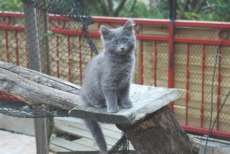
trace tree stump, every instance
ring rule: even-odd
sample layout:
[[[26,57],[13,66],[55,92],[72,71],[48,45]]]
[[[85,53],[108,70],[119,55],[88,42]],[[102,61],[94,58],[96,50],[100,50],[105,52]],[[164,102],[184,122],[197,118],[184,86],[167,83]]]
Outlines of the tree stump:
[[[148,154],[152,153],[157,154],[192,154],[192,147],[189,139],[187,135],[181,128],[179,124],[176,120],[167,106],[165,106],[154,113],[148,116],[142,121],[137,122],[137,123],[132,125],[126,124],[127,125],[122,124],[118,124],[116,125],[119,129],[123,131],[126,136],[131,142],[134,148],[138,154]]]
[[[134,107],[130,109],[122,109],[122,107],[118,113],[107,113],[105,108],[97,108],[85,106],[78,106],[69,112],[71,116],[89,119],[104,122],[110,123],[114,123],[119,129],[123,131],[126,136],[131,142],[134,148],[138,154],[192,154],[192,145],[186,133],[182,129],[177,121],[167,106],[170,102],[175,100],[180,97],[179,92],[175,89],[164,88],[158,87],[154,87],[139,85],[131,85],[130,92],[130,97],[133,103],[134,103]]]

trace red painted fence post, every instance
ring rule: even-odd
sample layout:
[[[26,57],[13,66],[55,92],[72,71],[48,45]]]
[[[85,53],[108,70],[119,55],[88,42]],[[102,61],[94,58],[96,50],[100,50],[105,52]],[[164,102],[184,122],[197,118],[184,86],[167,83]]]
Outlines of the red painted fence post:
[[[168,27],[168,33],[169,31],[168,38],[168,86],[169,88],[173,88],[174,86],[174,52],[175,54],[174,49],[174,22],[169,22]],[[173,108],[174,106],[172,102],[171,104],[170,102],[169,107],[172,112],[174,112],[174,108]]]

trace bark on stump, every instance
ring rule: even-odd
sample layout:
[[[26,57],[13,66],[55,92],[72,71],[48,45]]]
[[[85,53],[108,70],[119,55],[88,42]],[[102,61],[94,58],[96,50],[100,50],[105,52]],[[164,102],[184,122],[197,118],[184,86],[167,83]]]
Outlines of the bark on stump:
[[[192,146],[189,139],[187,135],[181,128],[179,124],[176,120],[167,106],[166,106],[152,114],[146,117],[144,120],[132,125],[128,125],[120,124],[117,125],[118,128],[123,131],[126,136],[131,142],[133,144],[134,148],[138,154],[192,154]]]

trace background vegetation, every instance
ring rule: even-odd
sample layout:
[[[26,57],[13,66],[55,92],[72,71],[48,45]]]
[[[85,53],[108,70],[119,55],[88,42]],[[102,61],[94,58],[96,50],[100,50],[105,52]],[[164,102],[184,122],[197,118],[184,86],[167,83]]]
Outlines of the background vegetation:
[[[144,18],[165,19],[169,18],[169,0],[76,0],[81,4],[85,6],[90,11],[90,15],[99,16],[127,17]],[[230,21],[230,4],[229,0],[177,0],[177,9],[176,7],[177,15],[177,19],[196,20],[219,21]],[[21,0],[0,0],[0,10],[5,11],[23,11]],[[71,5],[71,0],[46,0],[52,3],[60,4],[60,7],[66,7],[67,5]]]

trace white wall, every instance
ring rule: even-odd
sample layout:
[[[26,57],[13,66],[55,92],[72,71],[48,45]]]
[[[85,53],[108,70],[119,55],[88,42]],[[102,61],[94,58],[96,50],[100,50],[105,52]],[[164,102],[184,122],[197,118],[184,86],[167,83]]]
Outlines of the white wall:
[[[20,118],[8,116],[0,113],[0,129],[8,130],[11,131],[20,133],[30,135],[34,135],[34,119],[32,118]]]

